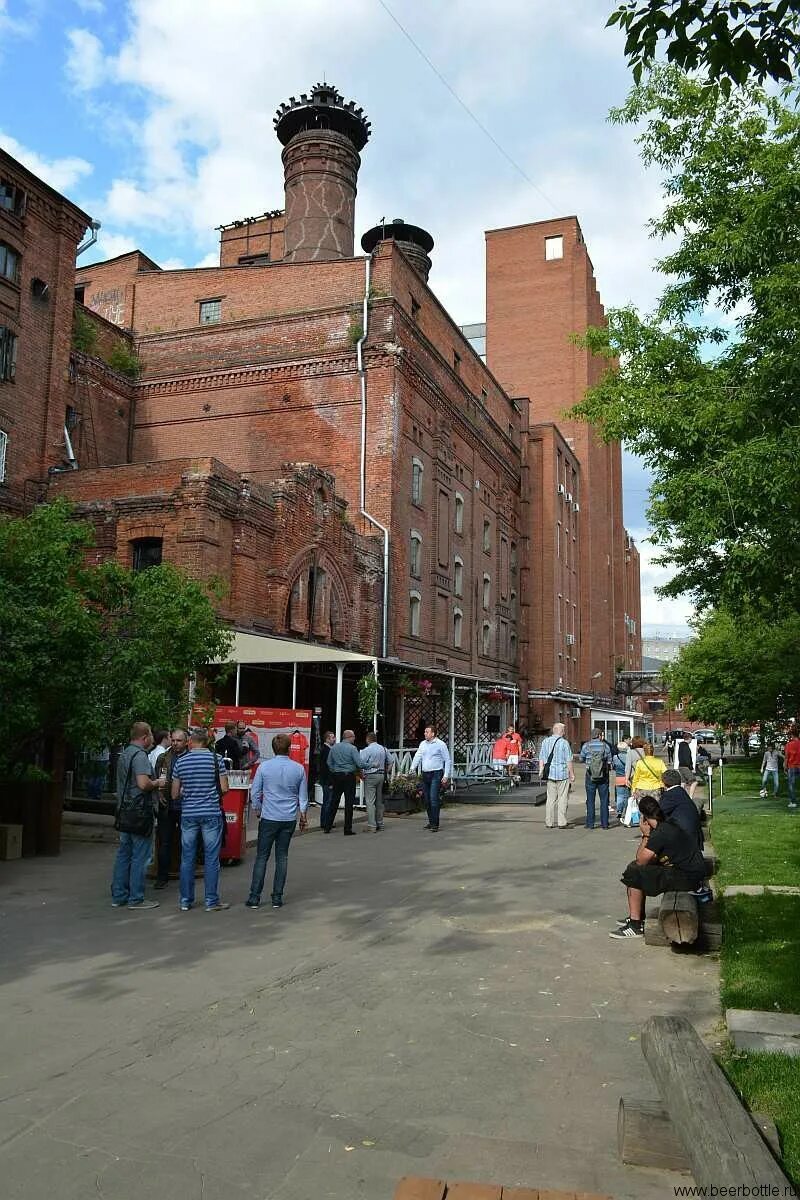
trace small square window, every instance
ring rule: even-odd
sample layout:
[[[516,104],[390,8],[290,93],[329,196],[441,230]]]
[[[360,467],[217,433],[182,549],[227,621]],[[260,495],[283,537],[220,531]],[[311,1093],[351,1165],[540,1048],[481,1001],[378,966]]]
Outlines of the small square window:
[[[545,259],[549,261],[563,258],[563,235],[545,237]]]
[[[221,300],[209,300],[200,302],[199,311],[199,320],[200,324],[204,324],[217,323],[221,321]]]
[[[160,565],[162,561],[163,542],[162,538],[142,538],[132,541],[132,568],[134,572],[142,571],[151,567]]]

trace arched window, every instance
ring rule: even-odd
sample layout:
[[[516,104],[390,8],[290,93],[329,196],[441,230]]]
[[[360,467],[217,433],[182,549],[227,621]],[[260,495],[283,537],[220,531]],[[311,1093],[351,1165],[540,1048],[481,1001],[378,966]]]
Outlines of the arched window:
[[[410,536],[410,574],[416,578],[420,578],[422,573],[422,535],[416,530],[412,530]]]
[[[454,560],[453,583],[454,594],[457,596],[463,595],[463,561],[460,556],[456,556]]]
[[[517,544],[512,541],[510,547],[510,569],[512,573],[516,573],[517,569]]]
[[[491,592],[491,580],[489,574],[483,574],[483,589],[482,598],[483,607],[486,611],[490,608]]]
[[[484,622],[482,628],[482,652],[484,656],[489,655],[491,643],[491,628],[489,622]]]
[[[416,505],[422,505],[423,497],[423,478],[424,466],[421,460],[415,457],[412,461],[412,473],[411,496],[412,502]]]
[[[463,613],[459,608],[455,608],[453,616],[453,644],[455,648],[460,648],[462,644],[463,618]]]
[[[485,517],[483,524],[483,550],[487,553],[491,551],[491,525],[489,520]]]
[[[418,637],[420,633],[420,623],[421,597],[419,592],[414,591],[410,593],[409,602],[409,627],[410,635],[414,637]]]
[[[463,534],[464,514],[464,499],[462,493],[456,492],[454,500],[454,532],[458,534]]]

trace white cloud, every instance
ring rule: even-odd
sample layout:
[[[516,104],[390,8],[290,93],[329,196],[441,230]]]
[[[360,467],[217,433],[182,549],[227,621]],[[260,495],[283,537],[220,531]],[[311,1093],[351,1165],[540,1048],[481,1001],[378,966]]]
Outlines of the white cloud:
[[[103,0],[75,0],[76,5],[81,11],[96,14],[102,14],[105,10],[105,5]]]
[[[60,192],[67,192],[76,185],[78,181],[92,173],[92,164],[82,158],[74,156],[52,159],[47,159],[23,145],[10,135],[0,129],[0,145],[8,154],[17,159],[32,172],[41,178],[52,187]]]
[[[642,625],[663,627],[667,626],[677,629],[688,628],[688,621],[694,616],[694,608],[687,598],[665,599],[656,595],[656,588],[668,582],[672,574],[671,570],[655,562],[661,551],[647,542],[647,529],[631,530],[640,555],[641,600],[642,606]]]
[[[134,238],[127,234],[116,233],[112,231],[101,228],[96,245],[87,252],[87,261],[100,261],[113,258],[139,248],[136,243]]]
[[[85,29],[74,29],[67,32],[68,50],[65,68],[69,80],[74,89],[79,92],[88,92],[97,88],[108,78],[109,68],[101,41],[96,35]]]

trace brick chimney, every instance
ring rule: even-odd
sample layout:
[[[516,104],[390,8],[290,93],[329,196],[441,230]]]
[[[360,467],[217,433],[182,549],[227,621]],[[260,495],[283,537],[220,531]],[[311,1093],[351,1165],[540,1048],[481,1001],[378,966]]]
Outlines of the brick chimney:
[[[366,253],[371,253],[381,241],[391,240],[395,242],[415,269],[427,283],[432,265],[429,255],[434,245],[434,239],[427,231],[419,227],[407,224],[402,218],[396,218],[392,221],[375,226],[364,234],[361,240],[361,246]]]
[[[334,86],[322,83],[297,99],[292,97],[278,109],[274,122],[276,133],[284,148],[282,155],[285,177],[285,260],[292,262],[349,258],[354,255],[354,210],[360,154],[370,135],[370,124],[363,112],[353,101],[346,102]]]

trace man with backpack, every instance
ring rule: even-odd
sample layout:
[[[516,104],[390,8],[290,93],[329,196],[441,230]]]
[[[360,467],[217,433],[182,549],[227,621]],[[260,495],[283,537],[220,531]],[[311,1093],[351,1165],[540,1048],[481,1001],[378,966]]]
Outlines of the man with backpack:
[[[601,729],[597,728],[592,731],[590,739],[581,746],[580,759],[586,766],[585,782],[586,792],[586,829],[595,828],[595,799],[599,795],[601,828],[609,829],[609,774],[613,756],[610,745],[605,739]]]

